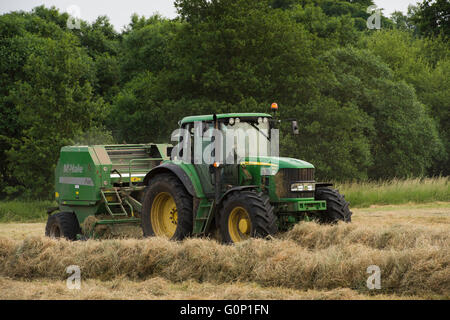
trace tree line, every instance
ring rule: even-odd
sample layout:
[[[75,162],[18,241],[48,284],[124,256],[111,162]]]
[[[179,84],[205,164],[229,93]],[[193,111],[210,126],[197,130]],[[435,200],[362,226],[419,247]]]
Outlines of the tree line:
[[[0,197],[48,198],[53,194],[54,170],[61,146],[75,144],[170,142],[170,133],[178,127],[177,121],[187,115],[233,112],[267,112],[272,102],[278,102],[282,118],[297,118],[301,134],[292,136],[288,125],[281,127],[281,154],[306,160],[314,164],[319,178],[339,181],[384,179],[398,177],[448,175],[450,166],[450,68],[449,25],[450,4],[447,0],[424,1],[409,9],[407,13],[396,12],[390,17],[381,16],[381,30],[368,30],[366,22],[371,14],[366,9],[373,4],[372,0],[335,1],[327,0],[175,0],[178,17],[169,19],[156,15],[147,18],[134,14],[125,28],[117,33],[106,16],[100,16],[92,23],[81,21],[79,29],[68,29],[68,15],[54,8],[36,7],[30,12],[11,12],[0,16]]]

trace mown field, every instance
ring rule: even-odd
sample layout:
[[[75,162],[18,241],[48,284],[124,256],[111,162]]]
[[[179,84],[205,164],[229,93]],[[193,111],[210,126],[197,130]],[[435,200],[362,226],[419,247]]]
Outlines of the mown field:
[[[406,204],[376,205],[366,206],[362,200],[359,208],[353,207],[353,223],[325,226],[309,222],[300,223],[292,230],[269,240],[252,240],[232,246],[221,245],[214,240],[189,238],[182,242],[173,242],[158,238],[142,239],[138,236],[130,239],[96,240],[73,242],[43,238],[45,222],[30,223],[25,220],[0,224],[0,299],[7,299],[450,299],[450,203],[443,192],[434,192],[429,201],[410,201]],[[69,264],[81,266],[81,290],[69,290],[66,286],[66,268]],[[381,290],[369,290],[366,285],[369,265],[378,265],[381,271]],[[349,192],[347,198],[359,199]]]

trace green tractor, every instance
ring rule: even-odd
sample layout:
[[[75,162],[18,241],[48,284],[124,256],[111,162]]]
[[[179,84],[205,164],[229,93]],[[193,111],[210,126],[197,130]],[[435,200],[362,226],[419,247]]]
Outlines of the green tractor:
[[[349,203],[328,183],[315,182],[313,165],[305,161],[277,156],[277,131],[272,130],[280,121],[265,113],[235,113],[186,117],[180,121],[180,132],[177,136],[177,145],[159,144],[63,147],[56,170],[56,199],[59,206],[50,210],[45,234],[52,237],[63,237],[74,240],[83,237],[95,237],[95,227],[99,225],[141,224],[144,236],[160,236],[175,240],[181,240],[190,236],[218,236],[223,243],[235,243],[254,237],[264,238],[288,229],[301,220],[313,219],[322,223],[351,222]],[[86,230],[81,227],[89,217],[96,217],[93,228]],[[294,132],[298,131],[293,120]]]

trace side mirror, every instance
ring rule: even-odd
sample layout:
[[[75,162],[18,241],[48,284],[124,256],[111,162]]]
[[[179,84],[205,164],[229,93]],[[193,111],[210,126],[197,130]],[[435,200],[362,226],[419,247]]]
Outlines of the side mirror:
[[[296,121],[292,121],[292,130],[294,135],[298,135],[299,133],[298,122]]]

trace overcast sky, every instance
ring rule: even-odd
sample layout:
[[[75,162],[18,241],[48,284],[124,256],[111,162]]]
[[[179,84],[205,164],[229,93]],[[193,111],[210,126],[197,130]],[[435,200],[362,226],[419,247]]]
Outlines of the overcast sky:
[[[145,16],[149,16],[157,12],[166,17],[171,18],[176,17],[176,11],[171,0],[126,0],[128,1],[106,0],[0,0],[0,13],[21,10],[29,11],[35,7],[43,4],[48,7],[53,6],[57,7],[62,11],[69,11],[74,9],[74,6],[79,9],[81,18],[90,22],[94,21],[99,15],[107,15],[118,32],[122,27],[128,24],[130,20],[130,16],[134,13]],[[409,4],[415,4],[418,0],[375,0],[374,2],[380,7],[385,9],[384,14],[388,16],[395,11],[401,11],[406,13]]]

